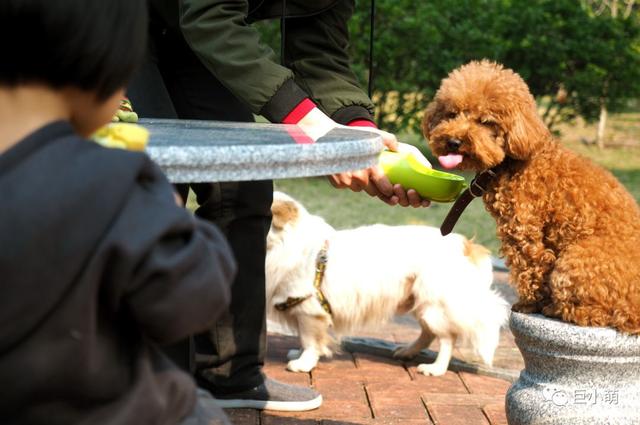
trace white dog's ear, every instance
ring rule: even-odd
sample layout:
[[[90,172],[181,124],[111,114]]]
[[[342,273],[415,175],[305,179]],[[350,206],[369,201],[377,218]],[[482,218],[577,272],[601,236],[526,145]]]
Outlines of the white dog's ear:
[[[515,109],[511,122],[510,128],[507,128],[506,141],[506,152],[507,156],[520,160],[525,160],[531,157],[532,154],[538,150],[551,139],[551,134],[539,116],[535,107],[527,104]]]
[[[297,206],[295,202],[291,200],[279,199],[274,199],[271,209],[272,213],[272,226],[276,229],[282,229],[288,223],[294,222],[299,216],[299,211]]]

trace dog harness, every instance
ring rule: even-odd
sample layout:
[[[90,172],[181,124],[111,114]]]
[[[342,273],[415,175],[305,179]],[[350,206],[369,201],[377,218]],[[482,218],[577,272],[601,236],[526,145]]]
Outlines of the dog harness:
[[[323,246],[318,253],[316,259],[316,269],[314,279],[315,296],[325,311],[330,315],[332,315],[332,310],[330,305],[321,288],[328,259],[328,240],[325,240]],[[289,297],[285,302],[279,303],[274,306],[278,311],[285,311],[300,304],[313,296],[314,295],[310,294],[302,297]]]

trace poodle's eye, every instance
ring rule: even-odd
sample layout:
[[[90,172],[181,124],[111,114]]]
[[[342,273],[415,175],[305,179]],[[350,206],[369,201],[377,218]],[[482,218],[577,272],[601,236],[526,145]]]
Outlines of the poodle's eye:
[[[457,117],[458,113],[454,111],[447,111],[445,114],[445,119],[453,119]]]
[[[497,122],[489,118],[481,118],[480,121],[481,124],[488,127],[494,128],[498,126]]]

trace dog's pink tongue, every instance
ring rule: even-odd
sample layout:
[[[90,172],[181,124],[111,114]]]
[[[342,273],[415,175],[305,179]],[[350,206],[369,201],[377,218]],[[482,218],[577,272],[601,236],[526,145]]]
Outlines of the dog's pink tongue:
[[[458,165],[462,162],[463,158],[463,156],[459,154],[449,154],[447,155],[439,156],[438,159],[440,163],[444,168],[449,169],[455,168]]]

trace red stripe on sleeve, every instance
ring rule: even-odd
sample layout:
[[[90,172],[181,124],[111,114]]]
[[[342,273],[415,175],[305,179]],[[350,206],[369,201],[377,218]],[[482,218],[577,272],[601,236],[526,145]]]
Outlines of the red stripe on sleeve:
[[[357,119],[352,121],[347,124],[349,126],[368,127],[377,128],[377,126],[374,122],[364,119]]]
[[[290,112],[285,117],[282,122],[284,124],[296,124],[313,109],[316,107],[316,104],[308,98],[305,98]]]

